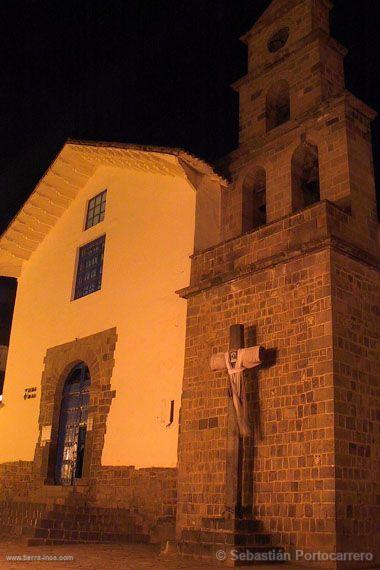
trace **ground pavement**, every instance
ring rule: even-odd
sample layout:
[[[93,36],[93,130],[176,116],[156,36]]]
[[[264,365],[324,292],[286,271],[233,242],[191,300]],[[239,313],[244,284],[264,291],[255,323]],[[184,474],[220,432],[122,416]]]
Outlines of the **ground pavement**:
[[[55,569],[68,570],[125,570],[151,569],[160,570],[226,570],[226,566],[217,562],[212,563],[174,556],[160,556],[158,548],[152,545],[112,545],[90,544],[55,546],[38,546],[28,547],[24,540],[0,539],[0,570],[20,570],[24,569],[33,570]],[[276,565],[267,566],[259,565],[254,566],[255,570],[288,570],[292,569],[292,564]],[[52,557],[61,557],[60,561],[53,561]],[[40,557],[40,560],[28,558],[26,557]],[[18,561],[13,557],[19,557]]]

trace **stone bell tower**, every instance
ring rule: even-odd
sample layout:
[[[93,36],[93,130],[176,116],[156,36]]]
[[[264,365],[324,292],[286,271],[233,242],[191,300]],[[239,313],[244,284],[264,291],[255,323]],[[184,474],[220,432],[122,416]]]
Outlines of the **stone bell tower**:
[[[346,50],[329,35],[329,12],[332,5],[326,0],[274,0],[249,32],[242,39],[248,47],[248,74],[233,85],[240,97],[239,147],[221,163],[232,182],[222,195],[221,244],[193,256],[190,287],[178,293],[188,301],[186,351],[180,427],[177,535],[184,553],[211,556],[224,549],[228,563],[234,565],[230,552],[264,553],[274,547],[294,556],[296,550],[370,553],[374,558],[380,541],[375,535],[376,462],[379,428],[378,394],[380,297],[378,229],[373,170],[370,125],[375,113],[345,89],[343,60]],[[244,346],[264,347],[263,363],[243,374],[252,434],[239,435],[228,370],[211,369],[210,358],[216,354],[230,352]],[[354,561],[328,562],[315,561],[317,567],[350,569]],[[361,567],[375,562],[362,558]]]

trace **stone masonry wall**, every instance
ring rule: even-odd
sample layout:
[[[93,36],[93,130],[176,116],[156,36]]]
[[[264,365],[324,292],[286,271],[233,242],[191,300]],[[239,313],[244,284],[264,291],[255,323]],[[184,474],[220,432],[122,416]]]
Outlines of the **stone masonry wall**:
[[[346,107],[344,95],[325,102],[305,115],[301,124],[292,117],[288,122],[254,139],[229,155],[224,164],[232,177],[233,184],[223,192],[222,209],[222,223],[224,240],[242,235],[242,187],[247,176],[256,168],[264,168],[266,172],[266,200],[267,222],[272,222],[292,213],[292,178],[291,165],[293,153],[303,141],[317,146],[318,150],[321,200],[326,199],[337,203],[350,199],[350,180],[347,156],[347,143],[345,134],[346,124]],[[322,114],[324,120],[319,120]]]
[[[153,542],[161,542],[173,538],[175,522],[177,494],[177,468],[152,468],[136,469],[132,466],[103,466],[98,470],[98,475],[85,490],[82,489],[80,497],[90,507],[101,507],[113,510],[127,509],[136,516]],[[16,511],[19,527],[27,527],[30,513],[39,512],[44,505],[51,507],[54,502],[66,500],[75,505],[70,498],[70,489],[75,493],[79,489],[75,486],[62,488],[63,487],[42,486],[32,462],[19,462],[0,464],[0,533],[5,531],[15,533],[17,529],[13,528],[5,529],[9,521],[9,511]],[[16,508],[20,502],[21,508]]]
[[[315,107],[328,97],[336,96],[344,87],[343,55],[347,52],[329,36],[328,9],[325,3],[317,1],[312,3],[320,9],[319,18],[311,6],[312,2],[305,0],[292,3],[294,7],[283,5],[283,11],[279,10],[265,21],[257,24],[251,32],[246,35],[245,40],[248,45],[248,74],[234,84],[240,96],[239,115],[239,141],[241,145],[254,137],[263,135],[266,131],[266,100],[268,92],[278,84],[279,80],[285,81],[289,84],[291,115],[293,119],[300,119],[304,113]],[[289,31],[289,36],[283,48],[275,52],[268,51],[268,41],[275,32],[286,27]]]
[[[285,218],[273,222],[256,230],[225,242],[198,255],[193,256],[190,291],[193,285],[196,291],[199,286],[204,287],[212,286],[237,274],[249,273],[256,269],[261,269],[286,260],[298,255],[307,249],[319,247],[324,243],[333,243],[337,241],[348,246],[352,245],[356,248],[360,245],[356,232],[352,232],[352,217],[328,201],[323,201]],[[360,253],[365,256],[365,251]]]
[[[0,501],[12,500],[18,498],[22,500],[28,497],[32,488],[34,488],[33,465],[33,461],[19,461],[15,462],[12,462],[0,464]]]
[[[112,508],[126,508],[142,515],[150,536],[155,539],[159,539],[161,534],[169,532],[170,539],[170,532],[174,532],[174,524],[176,512],[177,492],[177,468],[148,468],[136,469],[132,466],[121,467],[103,466],[96,479],[90,493],[91,503],[97,506]]]
[[[377,552],[380,560],[380,541],[378,533],[380,494],[379,449],[380,417],[379,413],[380,405],[379,381],[380,375],[380,273],[353,259],[334,252],[332,256],[333,326],[334,336],[334,394],[336,454],[337,547],[339,551]]]
[[[248,71],[256,74],[273,68],[275,64],[285,59],[294,50],[298,43],[308,37],[312,31],[319,30],[329,34],[329,8],[326,3],[319,0],[285,0],[269,7],[259,21],[255,23],[254,28],[248,33],[244,39],[248,45]],[[290,28],[289,38],[282,50],[273,53],[268,50],[268,40],[274,32],[285,26]]]
[[[325,102],[318,108],[303,117],[302,125],[293,119],[260,137],[254,139],[229,155],[220,166],[227,167],[232,179],[231,186],[223,191],[222,204],[222,234],[225,241],[242,235],[243,186],[247,176],[258,168],[264,168],[266,172],[266,201],[267,223],[272,223],[290,215],[292,211],[291,194],[292,180],[291,163],[293,154],[302,141],[316,145],[318,149],[320,188],[321,200],[327,200],[343,208],[351,209],[353,218],[358,231],[350,234],[350,240],[366,251],[377,252],[377,235],[376,204],[374,188],[370,138],[368,138],[369,120],[365,115],[365,106],[347,93]],[[352,117],[354,114],[357,118],[354,125]]]
[[[273,542],[289,549],[335,551],[375,551],[374,510],[377,501],[375,482],[375,447],[378,436],[375,381],[379,376],[379,283],[378,262],[370,247],[363,250],[352,229],[355,218],[327,200],[193,256],[191,286],[180,293],[188,299],[188,314],[185,371],[179,449],[178,528],[200,528],[202,517],[223,515],[226,466],[227,373],[212,373],[208,364],[212,352],[227,351],[229,325],[243,323],[246,329],[246,345],[261,344],[267,349],[268,361],[252,373],[246,373],[252,422],[254,426],[254,456],[251,471],[254,513],[273,537]]]
[[[270,359],[248,380],[254,383],[253,415],[255,422],[253,501],[255,512],[272,536],[274,544],[311,550],[322,548],[333,549],[335,541],[334,431],[331,290],[330,275],[330,252],[326,250],[300,255],[296,259],[240,277],[193,295],[189,298],[184,381],[179,449],[179,482],[178,527],[199,528],[203,516],[223,515],[226,453],[227,373],[210,371],[209,360],[212,352],[227,351],[229,325],[243,323],[247,331],[246,343],[262,344],[266,349]],[[221,259],[215,251],[214,263]]]
[[[312,37],[299,43],[297,52],[288,58],[283,58],[276,64],[277,80],[274,80],[271,66],[259,75],[254,75],[244,80],[244,84],[239,88],[240,102],[240,143],[246,143],[250,138],[266,134],[266,96],[279,79],[288,81],[290,89],[290,103],[292,118],[298,118],[320,103],[328,96],[336,96],[344,87],[342,60],[320,36],[316,34]],[[334,70],[329,70],[329,63]],[[333,82],[329,79],[333,77]]]

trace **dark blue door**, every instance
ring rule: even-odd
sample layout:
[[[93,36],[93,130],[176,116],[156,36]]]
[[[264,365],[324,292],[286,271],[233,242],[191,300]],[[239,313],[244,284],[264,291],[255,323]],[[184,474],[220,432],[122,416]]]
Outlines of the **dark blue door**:
[[[55,477],[56,483],[62,485],[73,485],[76,479],[80,479],[82,476],[85,447],[89,400],[90,376],[88,368],[83,362],[72,369],[65,383],[62,399],[60,416]]]

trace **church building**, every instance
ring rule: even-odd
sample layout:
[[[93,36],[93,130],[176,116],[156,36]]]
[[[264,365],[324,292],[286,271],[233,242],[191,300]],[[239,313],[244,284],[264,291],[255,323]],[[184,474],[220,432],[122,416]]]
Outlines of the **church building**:
[[[379,504],[380,250],[370,127],[376,113],[345,88],[343,61],[346,50],[329,35],[329,0],[274,0],[243,39],[248,51],[248,74],[233,85],[239,96],[239,147],[213,167],[181,149],[69,140],[0,239],[0,276],[17,278],[17,292],[0,408],[0,524],[3,532],[27,536],[31,545],[85,542],[160,542],[184,556],[213,559],[222,551],[229,566],[246,562],[248,553],[258,561],[297,560],[296,553],[367,553],[367,558],[307,562],[319,568],[340,569],[374,567],[380,541],[376,531],[376,508]]]

